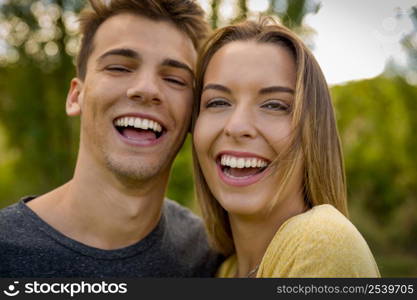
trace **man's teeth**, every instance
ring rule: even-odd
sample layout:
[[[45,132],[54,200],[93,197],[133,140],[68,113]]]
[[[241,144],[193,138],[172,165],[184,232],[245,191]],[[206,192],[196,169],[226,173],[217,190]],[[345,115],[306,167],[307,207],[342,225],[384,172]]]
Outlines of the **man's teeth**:
[[[157,132],[161,132],[162,130],[162,126],[158,123],[157,122],[152,120],[135,117],[121,117],[123,118],[118,118],[115,122],[116,127],[117,126],[121,126],[125,127],[130,126],[140,129],[146,130],[150,129]]]
[[[267,166],[269,164],[266,161],[258,158],[246,158],[236,157],[228,155],[222,155],[221,160],[221,165],[224,166],[228,166],[232,168],[262,168]]]

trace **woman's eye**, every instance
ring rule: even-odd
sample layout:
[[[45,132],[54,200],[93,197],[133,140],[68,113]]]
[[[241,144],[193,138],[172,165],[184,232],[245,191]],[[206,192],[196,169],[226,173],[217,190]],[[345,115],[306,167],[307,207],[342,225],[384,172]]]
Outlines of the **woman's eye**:
[[[290,108],[288,104],[281,102],[283,101],[274,100],[273,101],[269,101],[261,105],[261,107],[269,110],[280,111],[289,111]]]
[[[206,108],[210,108],[225,107],[230,105],[229,102],[223,99],[213,99],[209,101],[208,101],[206,105]]]
[[[107,66],[105,69],[112,72],[131,72],[130,69],[127,68],[122,66],[116,65],[109,65],[111,66]]]
[[[184,82],[178,79],[170,77],[167,77],[163,79],[168,82],[173,83],[180,86],[184,86],[188,85]]]

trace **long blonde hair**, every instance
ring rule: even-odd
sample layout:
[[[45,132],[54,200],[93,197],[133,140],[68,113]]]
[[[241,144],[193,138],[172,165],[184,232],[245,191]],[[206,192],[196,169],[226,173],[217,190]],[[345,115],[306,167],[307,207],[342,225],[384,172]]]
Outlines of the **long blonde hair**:
[[[206,42],[200,52],[197,66],[196,93],[192,125],[193,131],[200,108],[200,101],[206,69],[212,57],[220,48],[233,41],[255,41],[259,43],[269,43],[288,48],[294,56],[297,68],[297,77],[294,106],[291,113],[293,132],[290,145],[285,153],[280,154],[273,164],[279,164],[281,172],[277,192],[277,199],[295,171],[295,162],[301,161],[303,166],[303,188],[305,204],[310,207],[321,204],[331,204],[346,216],[348,215],[347,207],[346,184],[342,153],[329,91],[326,81],[318,64],[310,51],[294,33],[282,25],[272,24],[267,20],[259,22],[248,21],[218,29]],[[193,146],[194,173],[197,194],[208,233],[215,248],[227,256],[234,252],[234,247],[231,229],[227,213],[212,194],[203,175]]]

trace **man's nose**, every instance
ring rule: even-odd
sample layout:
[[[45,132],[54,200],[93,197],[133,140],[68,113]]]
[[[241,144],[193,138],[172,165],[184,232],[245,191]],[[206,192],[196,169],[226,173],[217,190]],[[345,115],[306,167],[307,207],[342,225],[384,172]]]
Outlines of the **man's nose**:
[[[150,72],[143,71],[136,76],[132,81],[130,88],[128,88],[127,93],[128,98],[132,100],[145,102],[149,103],[158,104],[161,102],[161,97],[160,90],[158,82],[158,78],[157,75]]]
[[[248,106],[237,106],[230,114],[225,125],[224,132],[226,136],[236,139],[236,140],[248,138],[255,138],[256,134],[255,122],[253,113]]]

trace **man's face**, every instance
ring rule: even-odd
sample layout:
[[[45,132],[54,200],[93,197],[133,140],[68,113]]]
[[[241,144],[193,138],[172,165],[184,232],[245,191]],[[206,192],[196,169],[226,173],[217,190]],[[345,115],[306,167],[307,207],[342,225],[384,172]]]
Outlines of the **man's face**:
[[[72,115],[81,114],[81,149],[88,160],[93,160],[101,166],[106,167],[119,176],[135,180],[149,180],[158,175],[167,175],[173,160],[181,146],[189,125],[193,98],[193,74],[196,58],[196,53],[192,43],[187,35],[168,22],[156,22],[144,17],[126,13],[113,16],[104,22],[96,32],[93,51],[88,60],[85,80],[73,79],[67,102],[67,114]]]

